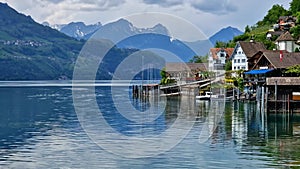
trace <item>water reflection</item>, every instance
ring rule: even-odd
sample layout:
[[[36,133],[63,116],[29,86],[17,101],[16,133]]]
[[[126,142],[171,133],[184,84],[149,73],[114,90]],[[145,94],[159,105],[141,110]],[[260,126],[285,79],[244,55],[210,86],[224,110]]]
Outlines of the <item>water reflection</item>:
[[[109,92],[103,87],[95,89],[100,109],[106,112],[105,116],[115,128],[128,136],[137,135],[157,135],[171,127],[179,116],[179,110],[184,110],[185,124],[192,123],[193,127],[184,140],[171,150],[150,158],[130,159],[116,156],[105,151],[94,143],[86,134],[81,127],[74,109],[70,88],[51,87],[45,88],[38,88],[0,88],[0,168],[97,168],[101,167],[106,168],[222,168],[271,168],[300,166],[300,115],[284,113],[261,114],[259,107],[255,102],[225,102],[227,103],[202,101],[194,103],[194,99],[174,97],[168,98],[165,111],[151,123],[143,123],[139,124],[127,120],[116,113],[110,101]],[[149,100],[130,100],[130,104],[137,109],[146,111],[153,102]],[[210,138],[200,143],[199,139],[205,127],[207,127]],[[87,103],[89,97],[84,96],[85,88],[78,88]],[[212,128],[205,126],[207,124],[214,124]]]
[[[237,151],[246,158],[262,159],[268,162],[267,164],[271,166],[283,165],[284,166],[299,166],[300,153],[298,151],[300,147],[299,132],[300,116],[297,114],[289,114],[285,113],[277,114],[272,113],[262,114],[260,112],[259,106],[254,102],[247,102],[245,103],[237,102],[227,103],[226,105],[224,121],[220,123],[218,129],[214,134],[222,137],[226,140],[231,140]],[[222,130],[221,134],[216,134],[221,130]]]

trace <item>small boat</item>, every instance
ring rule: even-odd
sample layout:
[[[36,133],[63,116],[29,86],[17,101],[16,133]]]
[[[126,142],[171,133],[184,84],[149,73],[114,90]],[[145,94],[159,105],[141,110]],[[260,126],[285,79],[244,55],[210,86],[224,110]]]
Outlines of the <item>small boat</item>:
[[[205,92],[205,95],[200,95],[196,96],[196,99],[205,100],[215,99],[218,98],[218,95],[213,95],[213,93],[211,92]]]

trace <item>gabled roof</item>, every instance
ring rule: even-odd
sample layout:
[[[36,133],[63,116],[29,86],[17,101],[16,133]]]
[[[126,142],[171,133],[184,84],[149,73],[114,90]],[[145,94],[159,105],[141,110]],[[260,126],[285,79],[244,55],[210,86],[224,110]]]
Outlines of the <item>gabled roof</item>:
[[[246,56],[248,58],[252,57],[253,55],[259,51],[263,51],[266,50],[266,49],[263,43],[259,42],[247,42],[241,41],[239,42],[238,42]]]
[[[170,62],[166,63],[166,72],[174,72],[191,71],[206,71],[208,66],[207,63],[187,63],[177,62],[179,63],[175,62]]]
[[[290,31],[286,31],[286,32],[280,35],[276,40],[276,42],[283,41],[294,41],[294,39],[289,32]]]
[[[210,53],[211,51],[212,57],[215,61],[216,60],[218,59],[217,53],[222,50],[224,50],[225,51],[227,55],[226,58],[230,57],[232,55],[234,48],[210,48]]]
[[[294,53],[296,52],[290,53],[285,51],[281,52],[283,53],[283,58],[281,62],[280,59],[280,52],[279,50],[275,51],[267,50],[269,51],[264,51],[261,58],[259,60],[263,57],[264,57],[272,64],[274,68],[286,68],[290,66],[297,65],[295,64],[300,64],[300,53]],[[254,68],[256,66],[255,64]]]

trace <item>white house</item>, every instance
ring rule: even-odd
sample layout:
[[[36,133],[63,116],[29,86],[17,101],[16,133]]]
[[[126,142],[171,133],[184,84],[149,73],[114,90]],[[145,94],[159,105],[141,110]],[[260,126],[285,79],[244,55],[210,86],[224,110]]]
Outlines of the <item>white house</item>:
[[[266,50],[263,43],[253,41],[247,42],[239,41],[241,42],[237,42],[237,43],[230,58],[232,63],[232,70],[248,70],[248,59],[250,58],[259,51],[263,51]]]
[[[234,49],[235,48],[210,48],[210,50],[208,54],[209,67],[209,71],[220,70],[224,70],[225,64],[227,59],[231,56]]]

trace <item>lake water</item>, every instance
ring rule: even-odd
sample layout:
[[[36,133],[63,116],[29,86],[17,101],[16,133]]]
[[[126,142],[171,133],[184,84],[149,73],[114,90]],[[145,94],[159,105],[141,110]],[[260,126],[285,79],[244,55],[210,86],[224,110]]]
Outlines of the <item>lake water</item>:
[[[90,98],[88,91],[94,91],[89,87],[76,87],[72,93],[71,87],[57,86],[48,87],[44,86],[10,87],[3,85],[0,89],[0,168],[286,168],[300,166],[300,116],[287,114],[269,115],[263,118],[259,112],[256,104],[252,102],[226,102],[225,104],[217,102],[199,101],[195,102],[190,98],[180,98],[174,97],[167,99],[161,99],[153,97],[146,99],[138,99],[132,98],[128,87],[115,87],[116,94],[111,92],[111,87],[100,86],[95,88],[95,94]],[[98,113],[93,106],[93,97],[96,98]],[[209,132],[205,133],[207,121],[211,124]],[[74,94],[80,98],[80,102],[74,98]],[[127,111],[134,107],[136,112]],[[102,117],[98,119],[95,115]],[[164,135],[168,130],[169,134]],[[150,114],[145,114],[149,110]]]

